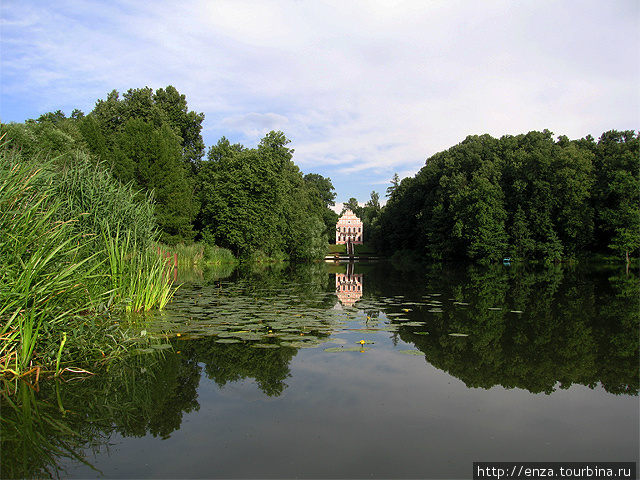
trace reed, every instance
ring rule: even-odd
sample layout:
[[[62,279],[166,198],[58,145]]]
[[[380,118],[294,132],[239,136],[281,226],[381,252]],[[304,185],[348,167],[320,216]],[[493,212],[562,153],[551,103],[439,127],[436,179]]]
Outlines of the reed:
[[[149,222],[154,210],[148,198],[142,199],[128,187],[120,186],[103,171],[90,165],[87,157],[79,158],[79,170],[74,172],[58,160],[44,157],[24,158],[18,151],[6,149],[0,140],[0,291],[0,373],[19,377],[42,368],[53,368],[58,376],[64,371],[65,356],[71,354],[73,363],[89,365],[95,357],[104,360],[105,350],[119,355],[123,350],[110,344],[121,336],[109,331],[108,316],[100,317],[96,312],[116,308],[131,311],[144,311],[164,308],[175,291],[162,260],[151,248],[156,233]],[[108,212],[117,208],[128,213],[125,220]],[[136,230],[139,222],[143,231]]]
[[[205,242],[198,242],[187,245],[185,244],[178,244],[174,246],[169,246],[157,243],[156,246],[157,252],[161,255],[169,255],[169,259],[173,258],[174,253],[177,255],[177,266],[180,268],[189,268],[197,266],[202,267],[206,265],[212,265],[233,264],[237,263],[237,259],[233,255],[231,251],[225,248],[216,246],[212,246]]]
[[[74,315],[91,308],[92,300],[88,292],[99,264],[95,255],[80,257],[78,252],[82,237],[72,231],[71,223],[52,220],[61,204],[37,187],[45,177],[47,162],[37,169],[27,164],[3,157],[0,169],[4,177],[0,187],[0,258],[3,268],[0,284],[0,361],[3,369],[19,376],[29,369],[40,337],[57,329],[64,329]]]
[[[139,246],[133,233],[129,230],[123,233],[118,227],[113,233],[108,224],[104,224],[102,233],[109,269],[110,286],[115,305],[124,305],[125,311],[136,312],[148,311],[155,308],[163,309],[170,300],[176,290],[170,277],[163,258],[151,249]]]

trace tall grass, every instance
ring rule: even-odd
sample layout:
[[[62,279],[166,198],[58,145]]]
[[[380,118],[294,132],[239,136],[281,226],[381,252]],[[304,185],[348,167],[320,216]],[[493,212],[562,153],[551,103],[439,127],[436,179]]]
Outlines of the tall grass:
[[[0,184],[0,261],[3,265],[0,281],[0,363],[2,369],[19,375],[28,369],[39,339],[55,330],[64,330],[70,318],[80,312],[91,308],[92,300],[88,291],[100,264],[95,255],[82,258],[77,253],[82,240],[79,234],[74,233],[70,222],[53,221],[61,204],[37,186],[44,178],[48,164],[44,162],[43,167],[38,169],[12,158],[10,162],[3,162],[0,172],[3,178]]]
[[[96,315],[97,310],[114,309],[141,311],[164,307],[175,291],[167,274],[162,258],[151,249],[156,238],[151,199],[119,184],[82,154],[77,155],[77,171],[73,166],[60,164],[61,160],[42,157],[25,158],[0,143],[0,374],[24,375],[37,368],[55,366],[58,373],[65,352],[74,352],[76,362],[86,363],[83,352],[89,356],[105,350],[86,345],[78,333],[84,325],[93,325],[101,334],[90,333],[91,338],[110,342],[106,324]]]
[[[90,243],[93,248],[100,248],[101,233],[104,225],[108,225],[114,230],[128,231],[136,245],[149,247],[157,236],[157,227],[154,215],[153,195],[134,190],[131,184],[123,185],[114,180],[110,172],[102,164],[97,163],[85,154],[78,152],[71,163],[66,161],[57,167],[55,174],[55,181],[51,186],[56,196],[60,198],[62,203],[62,219],[74,218],[78,220],[74,224],[74,229],[84,235],[87,240],[94,240],[95,244]]]
[[[177,254],[177,264],[179,268],[185,267],[190,268],[196,266],[234,264],[238,261],[233,255],[231,251],[225,248],[211,245],[205,242],[198,242],[187,245],[183,244],[178,244],[174,246],[169,246],[158,244],[155,246],[160,254],[170,254],[170,259],[173,254]]]
[[[162,257],[149,248],[140,247],[135,239],[135,235],[129,230],[123,233],[118,228],[114,233],[106,223],[102,232],[107,254],[111,290],[116,304],[123,304],[126,311],[139,312],[148,311],[154,308],[163,309],[172,297],[175,291],[165,263]]]

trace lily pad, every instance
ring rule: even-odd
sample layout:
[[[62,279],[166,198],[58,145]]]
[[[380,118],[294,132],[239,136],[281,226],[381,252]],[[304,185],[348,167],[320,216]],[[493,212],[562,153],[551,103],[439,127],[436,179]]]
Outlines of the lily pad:
[[[390,325],[383,327],[379,328],[380,331],[391,332],[395,332],[399,330],[399,326],[397,325]]]
[[[450,333],[449,336],[461,337],[465,337],[469,336],[469,334],[461,333]]]
[[[354,329],[350,330],[353,332],[357,332],[363,334],[374,334],[379,332],[379,330],[377,329]]]
[[[216,339],[216,343],[241,343],[241,340],[239,340],[231,338],[221,338],[217,340]]]
[[[324,349],[324,351],[329,353],[346,352],[356,352],[360,351],[361,352],[365,351],[370,350],[370,347],[332,347]]]
[[[421,351],[417,350],[400,350],[399,353],[406,354],[406,355],[425,356],[425,353]]]
[[[319,344],[314,342],[292,341],[290,342],[282,342],[281,345],[283,346],[287,346],[295,348],[315,348],[319,347]]]

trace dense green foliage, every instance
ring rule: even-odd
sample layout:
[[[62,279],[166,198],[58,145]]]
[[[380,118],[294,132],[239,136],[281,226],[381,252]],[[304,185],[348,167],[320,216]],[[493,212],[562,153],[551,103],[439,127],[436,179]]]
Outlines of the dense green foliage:
[[[442,260],[496,260],[504,257],[550,261],[611,252],[627,257],[640,249],[639,166],[639,135],[633,131],[606,131],[597,142],[591,137],[573,141],[561,135],[556,141],[548,130],[497,139],[488,135],[470,136],[456,146],[432,156],[416,176],[401,181],[396,173],[386,191],[389,203],[381,208],[379,195],[375,190],[363,208],[354,197],[344,204],[363,220],[365,240],[384,252],[411,251],[421,257]],[[138,192],[141,200],[151,195],[155,204],[155,217],[163,244],[192,243],[197,238],[210,245],[227,248],[245,258],[310,260],[322,257],[327,241],[332,241],[337,215],[330,209],[336,198],[331,180],[314,173],[303,175],[293,161],[293,150],[283,132],[268,132],[255,149],[231,143],[224,137],[205,154],[201,132],[204,115],[188,110],[186,99],[172,86],[154,91],[148,87],[129,90],[121,96],[115,89],[87,115],[75,109],[69,118],[58,109],[23,124],[0,125],[12,145],[28,157],[40,152],[65,159],[72,176],[83,176],[88,162],[77,164],[76,150],[90,154],[93,163],[105,162],[116,179]],[[86,196],[85,205],[96,197]]]
[[[41,156],[26,157],[15,150],[0,146],[0,294],[0,372],[20,376],[34,367],[51,368],[54,362],[59,373],[61,359],[68,363],[68,352],[77,351],[72,361],[93,362],[97,353],[100,360],[105,359],[105,346],[115,338],[110,324],[99,317],[97,313],[115,309],[144,310],[163,307],[173,291],[161,257],[149,253],[156,234],[152,205],[149,200],[141,201],[132,189],[117,182],[100,166],[90,165],[84,153],[74,155],[71,169],[65,155],[54,160]],[[117,255],[125,267],[114,270],[112,255]],[[116,232],[127,231],[126,242]]]
[[[430,157],[415,177],[401,180],[396,173],[386,191],[388,203],[383,207],[376,191],[362,208],[354,197],[344,204],[363,220],[365,240],[387,254],[408,250],[419,257],[440,260],[497,260],[505,258],[551,261],[577,258],[585,255],[613,253],[628,258],[640,249],[640,194],[639,137],[635,131],[606,131],[597,142],[590,136],[576,141],[544,131],[497,138],[487,135],[467,137],[462,143]],[[197,240],[231,250],[235,255],[260,261],[276,259],[311,260],[321,258],[333,237],[337,215],[329,208],[335,204],[335,192],[330,179],[314,173],[303,175],[293,161],[293,150],[283,132],[268,132],[255,149],[231,143],[224,137],[206,153],[201,134],[203,114],[188,110],[186,99],[172,86],[154,91],[148,87],[129,90],[121,96],[115,89],[87,115],[75,109],[69,118],[59,110],[21,124],[0,125],[12,147],[30,157],[42,151],[68,165],[69,181],[84,175],[91,165],[105,163],[114,177],[134,191],[142,202],[151,196],[161,241],[170,246]],[[77,214],[97,197],[92,192],[74,199]],[[77,150],[90,154],[91,161],[78,162]],[[149,225],[135,226],[146,237]]]
[[[180,94],[170,85],[154,92],[151,88],[131,89],[120,98],[119,92],[112,91],[105,100],[98,100],[93,111],[86,115],[76,109],[68,119],[62,111],[44,114],[35,120],[28,120],[23,124],[2,125],[2,133],[6,133],[10,146],[28,157],[43,153],[51,157],[67,157],[72,163],[75,152],[79,150],[91,155],[95,162],[107,164],[116,179],[140,192],[141,199],[152,194],[156,219],[162,241],[171,244],[193,240],[193,222],[198,210],[195,191],[195,177],[199,163],[204,153],[204,145],[200,132],[204,116],[188,110],[185,96]]]
[[[195,172],[205,149],[200,133],[204,116],[188,110],[185,96],[179,94],[175,88],[170,86],[153,92],[151,88],[131,89],[120,98],[118,92],[112,91],[105,100],[99,100],[91,113],[80,122],[80,128],[91,153],[106,161],[112,168],[114,176],[123,183],[132,182],[135,187],[153,193],[156,204],[156,213],[162,241],[172,244],[193,239],[192,223],[198,208],[195,196]]]
[[[203,114],[189,111],[185,97],[172,86],[154,91],[148,87],[129,90],[121,96],[115,89],[103,100],[98,100],[93,111],[86,115],[75,109],[69,118],[59,110],[19,124],[0,125],[0,134],[5,133],[11,147],[30,157],[41,152],[67,162],[71,176],[84,175],[88,164],[75,165],[77,150],[90,155],[94,164],[102,163],[108,166],[114,178],[138,192],[141,202],[151,195],[161,242],[170,246],[192,243],[197,237],[211,246],[223,246],[244,257],[265,258],[290,258],[298,260],[316,260],[325,253],[327,238],[333,235],[337,216],[329,207],[334,205],[335,195],[331,180],[316,174],[303,175],[292,161],[293,150],[286,147],[289,142],[282,132],[269,132],[256,148],[248,149],[240,145],[231,145],[224,137],[208,151],[207,161],[203,160],[205,149],[201,134]],[[81,205],[94,200],[94,195],[75,199]]]
[[[639,135],[633,132],[605,132],[597,143],[590,137],[575,141],[560,136],[555,142],[550,131],[497,138],[487,135],[467,137],[462,143],[431,157],[415,177],[406,179],[388,189],[390,197],[379,219],[379,227],[375,240],[379,248],[386,251],[410,250],[435,260],[494,260],[509,257],[518,259],[559,260],[612,250],[626,257],[640,246],[640,211],[637,203],[640,190]]]
[[[230,249],[238,256],[246,256],[260,252],[267,258],[289,258],[299,260],[311,260],[321,258],[326,252],[328,207],[333,201],[331,181],[318,175],[304,177],[292,160],[293,150],[286,146],[289,142],[282,132],[270,132],[261,141],[256,149],[248,149],[238,144],[233,145],[224,137],[208,151],[208,161],[202,163],[198,176],[201,206],[199,225],[205,240]]]

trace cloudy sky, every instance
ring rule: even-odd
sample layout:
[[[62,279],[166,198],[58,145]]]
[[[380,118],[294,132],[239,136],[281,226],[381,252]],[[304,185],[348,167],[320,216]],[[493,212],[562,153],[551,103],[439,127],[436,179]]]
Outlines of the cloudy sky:
[[[205,113],[203,136],[208,148],[223,136],[252,148],[269,130],[283,130],[295,151],[294,160],[304,173],[317,173],[332,178],[339,203],[353,197],[364,203],[375,189],[383,198],[393,174],[413,177],[428,157],[461,142],[468,135],[488,133],[496,137],[546,129],[569,138],[598,137],[606,130],[640,129],[640,1],[538,0],[499,1],[451,0],[263,0],[2,0],[0,14],[0,120],[20,122],[60,108],[68,115],[75,107],[87,113],[111,91],[148,86],[156,89],[172,85],[187,98],[189,109]]]

